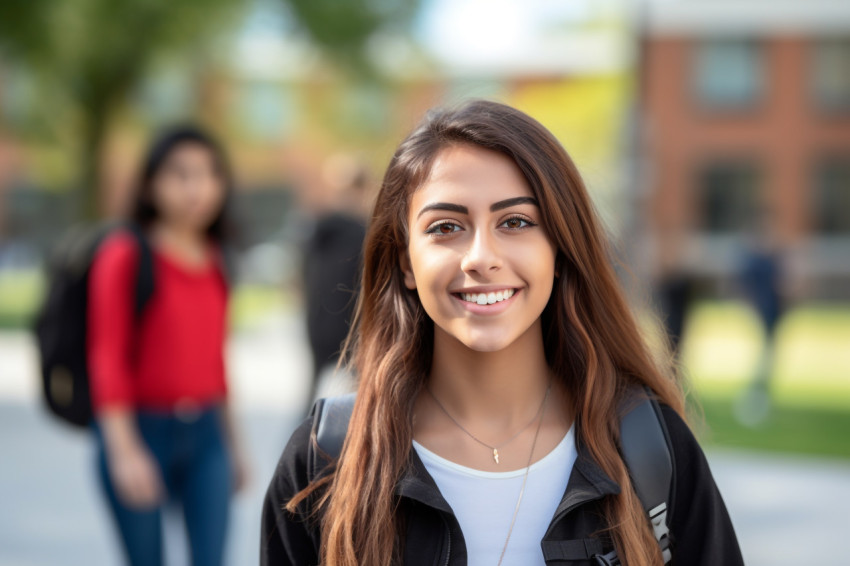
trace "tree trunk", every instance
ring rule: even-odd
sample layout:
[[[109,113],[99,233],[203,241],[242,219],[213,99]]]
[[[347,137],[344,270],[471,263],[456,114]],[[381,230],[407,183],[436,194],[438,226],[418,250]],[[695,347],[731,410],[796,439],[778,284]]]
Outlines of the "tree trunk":
[[[84,113],[85,124],[82,129],[83,137],[80,149],[81,171],[78,190],[81,206],[78,210],[78,215],[84,221],[92,221],[101,217],[103,213],[102,203],[106,188],[102,186],[102,160],[104,156],[104,145],[106,137],[106,128],[108,121],[106,108],[102,106],[98,108],[88,108]]]

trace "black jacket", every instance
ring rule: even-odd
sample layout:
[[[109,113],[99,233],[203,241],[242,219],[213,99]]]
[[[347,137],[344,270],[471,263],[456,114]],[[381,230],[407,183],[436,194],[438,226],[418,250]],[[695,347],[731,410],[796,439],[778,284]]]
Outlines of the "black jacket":
[[[672,447],[675,473],[670,502],[672,513],[668,518],[674,566],[742,566],[743,561],[733,527],[702,450],[688,427],[671,408],[661,405]],[[541,544],[548,565],[593,566],[592,554],[609,552],[613,547],[609,539],[593,534],[603,528],[600,503],[605,496],[620,493],[620,487],[606,475],[576,437],[578,455],[564,494]],[[319,563],[318,554],[320,534],[313,521],[305,520],[306,505],[297,516],[286,512],[282,507],[290,497],[307,485],[307,451],[312,421],[308,418],[295,430],[284,451],[269,487],[263,508],[261,539],[261,566],[314,565]],[[467,553],[460,527],[451,509],[412,446],[410,453],[412,466],[396,487],[400,512],[404,514],[406,528],[404,564],[408,566],[466,566]]]

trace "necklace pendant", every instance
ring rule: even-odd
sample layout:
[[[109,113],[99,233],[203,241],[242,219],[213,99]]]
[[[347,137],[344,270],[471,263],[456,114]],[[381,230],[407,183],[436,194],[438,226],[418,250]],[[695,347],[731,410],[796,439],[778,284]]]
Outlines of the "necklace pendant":
[[[498,451],[495,447],[493,450],[493,456],[495,463],[499,464],[499,456]]]

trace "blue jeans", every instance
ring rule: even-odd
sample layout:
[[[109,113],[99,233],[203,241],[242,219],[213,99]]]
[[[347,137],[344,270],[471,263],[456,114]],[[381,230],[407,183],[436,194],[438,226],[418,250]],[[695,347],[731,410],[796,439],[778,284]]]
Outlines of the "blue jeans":
[[[186,524],[193,566],[218,566],[222,565],[232,489],[232,471],[229,453],[225,441],[220,411],[218,407],[205,410],[189,418],[180,418],[170,413],[138,412],[137,419],[139,432],[158,466],[167,494],[167,501],[156,509],[138,509],[125,506],[117,496],[108,471],[103,437],[96,423],[94,427],[98,447],[97,468],[103,488],[117,526],[128,563],[132,566],[162,566],[164,559],[162,520],[162,507],[168,503],[180,505]]]

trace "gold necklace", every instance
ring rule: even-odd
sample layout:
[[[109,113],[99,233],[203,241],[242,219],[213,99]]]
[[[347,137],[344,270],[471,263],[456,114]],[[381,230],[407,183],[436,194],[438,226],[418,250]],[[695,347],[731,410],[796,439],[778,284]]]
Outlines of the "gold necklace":
[[[540,407],[531,420],[515,434],[509,439],[501,443],[497,446],[492,446],[480,440],[459,423],[448,411],[436,397],[427,385],[425,387],[440,409],[464,432],[475,441],[491,450],[492,450],[495,463],[500,464],[498,449],[510,443],[533,423],[535,422],[542,413],[551,388],[551,381],[550,381]]]
[[[521,488],[508,532],[506,538],[497,566],[501,566],[515,523],[523,496],[530,469],[531,464],[538,437],[543,420],[543,415],[545,411],[545,401],[548,396],[549,390],[547,387],[547,393],[541,406],[540,417],[533,441],[526,467]]]

